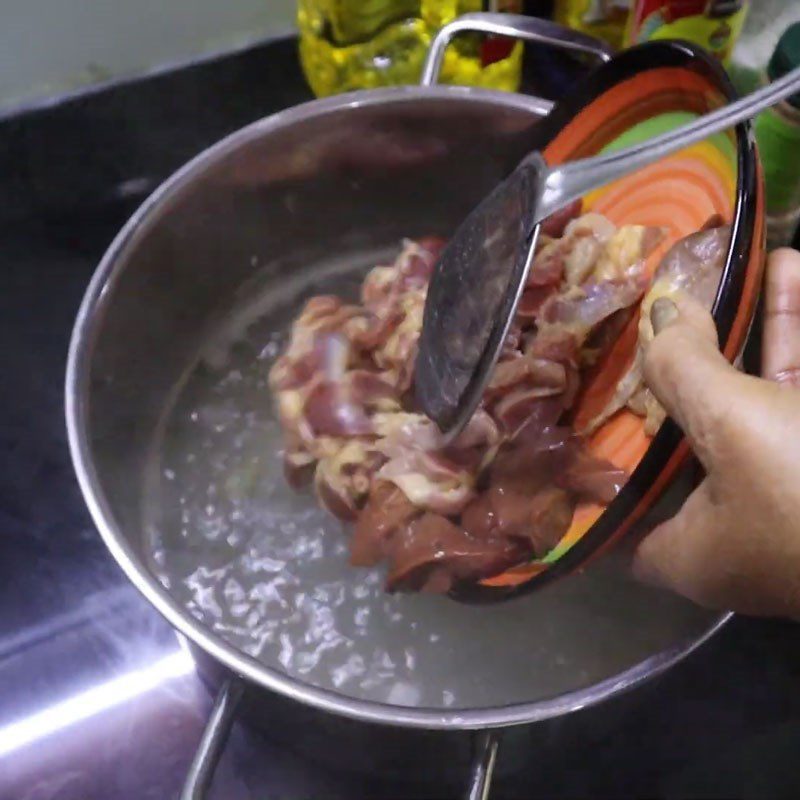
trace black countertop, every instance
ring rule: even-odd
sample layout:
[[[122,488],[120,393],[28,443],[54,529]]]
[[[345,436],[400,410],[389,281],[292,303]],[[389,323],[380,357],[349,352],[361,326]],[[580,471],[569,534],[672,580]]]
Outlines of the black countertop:
[[[62,408],[62,386],[69,333],[80,299],[98,259],[128,215],[163,178],[202,148],[245,123],[307,98],[291,40],[281,40],[204,62],[0,118],[0,366],[5,385],[0,393],[0,792],[1,800],[159,800],[176,797],[211,703],[170,629],[127,582],[103,547],[80,497],[68,455]],[[800,790],[800,629],[788,623],[736,619],[688,660],[634,694],[534,729],[525,768],[497,783],[492,797],[688,797],[797,798]],[[393,782],[375,773],[337,773],[237,724],[216,776],[210,800],[453,796],[453,789],[432,778]],[[563,63],[540,92],[558,95],[572,75]],[[539,64],[534,56],[527,67],[536,75]]]

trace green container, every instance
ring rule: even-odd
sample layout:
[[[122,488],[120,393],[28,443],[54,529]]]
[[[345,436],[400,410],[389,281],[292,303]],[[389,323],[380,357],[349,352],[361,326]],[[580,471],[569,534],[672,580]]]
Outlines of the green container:
[[[755,132],[765,175],[768,214],[783,215],[800,208],[800,93],[759,115],[755,122]],[[767,76],[770,81],[776,80],[800,65],[800,23],[796,23],[787,29],[781,37],[767,67]]]
[[[764,173],[766,192],[767,243],[770,248],[788,244],[791,240],[800,220],[800,93],[759,115],[755,120],[754,129]],[[768,64],[764,82],[776,80],[800,65],[800,23],[795,23],[787,29],[781,37]]]

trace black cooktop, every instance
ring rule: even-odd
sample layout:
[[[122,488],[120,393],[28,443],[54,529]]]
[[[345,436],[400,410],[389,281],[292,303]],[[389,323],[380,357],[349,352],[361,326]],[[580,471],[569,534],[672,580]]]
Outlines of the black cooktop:
[[[166,800],[176,797],[212,702],[168,626],[131,587],[105,551],[79,495],[67,451],[62,408],[62,389],[68,338],[80,298],[103,251],[131,211],[176,167],[218,138],[251,121],[309,97],[299,71],[293,41],[285,39],[0,118],[0,423],[0,799],[5,800]],[[662,678],[628,696],[534,729],[523,768],[503,771],[492,794],[494,798],[799,797],[800,788],[800,629],[788,623],[736,619],[710,643]],[[358,773],[338,771],[238,724],[218,769],[209,800],[299,800],[303,798],[419,798],[456,796],[453,787],[434,776],[414,775],[412,764],[401,783],[365,769]],[[535,55],[528,59],[528,72],[541,93],[554,97],[566,88],[576,66],[548,63],[548,83],[539,80],[541,63]]]

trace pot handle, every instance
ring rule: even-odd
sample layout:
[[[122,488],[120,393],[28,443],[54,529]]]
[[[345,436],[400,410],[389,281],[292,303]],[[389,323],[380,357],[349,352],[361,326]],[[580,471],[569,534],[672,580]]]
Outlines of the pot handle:
[[[180,796],[180,800],[204,800],[216,767],[227,740],[244,687],[240,679],[230,678],[223,683],[219,690],[210,715],[186,777]]]
[[[471,768],[470,783],[464,800],[488,800],[494,768],[500,741],[500,731],[490,729],[481,731],[474,735],[473,742],[474,753]]]
[[[438,79],[446,48],[453,37],[463,32],[477,32],[541,43],[545,45],[590,55],[604,62],[608,61],[614,52],[611,47],[593,37],[565,27],[551,21],[523,15],[515,14],[483,12],[474,12],[462,15],[441,28],[434,38],[429,49],[420,82],[424,86],[435,85]]]

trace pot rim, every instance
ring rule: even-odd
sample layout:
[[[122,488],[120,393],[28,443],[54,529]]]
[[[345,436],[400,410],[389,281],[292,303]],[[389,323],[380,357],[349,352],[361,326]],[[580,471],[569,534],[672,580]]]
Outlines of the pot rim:
[[[87,405],[91,362],[104,307],[122,272],[118,259],[154,211],[183,188],[200,173],[246,143],[296,123],[335,110],[423,100],[457,100],[523,110],[543,117],[553,104],[539,98],[491,90],[449,86],[407,86],[356,92],[313,101],[267,116],[235,132],[199,154],[159,186],[135,212],[112,242],[94,273],[82,301],[70,340],[65,382],[65,414],[70,453],[84,499],[104,543],[129,580],[153,607],[179,632],[228,669],[256,685],[318,709],[365,722],[437,730],[478,729],[536,722],[588,707],[639,684],[674,665],[706,641],[731,618],[730,612],[719,615],[700,636],[650,657],[628,669],[601,682],[576,691],[538,701],[471,709],[411,708],[352,698],[307,684],[298,679],[264,665],[234,647],[192,618],[172,597],[140,561],[122,533],[99,482],[88,443]]]

